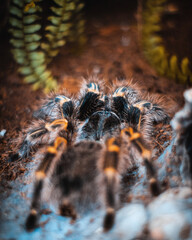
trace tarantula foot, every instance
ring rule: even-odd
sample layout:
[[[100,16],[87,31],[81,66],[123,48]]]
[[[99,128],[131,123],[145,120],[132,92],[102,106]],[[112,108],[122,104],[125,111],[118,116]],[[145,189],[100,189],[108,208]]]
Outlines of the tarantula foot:
[[[160,195],[161,191],[160,187],[156,179],[155,178],[151,178],[149,182],[150,182],[150,187],[151,193],[154,195],[152,196],[156,196]]]
[[[18,153],[14,154],[9,155],[9,157],[7,161],[9,162],[13,162],[18,160],[20,157]]]
[[[31,212],[26,221],[26,225],[24,226],[26,226],[26,230],[29,231],[33,231],[36,227],[37,229],[38,223],[37,225],[38,218],[36,212],[32,213],[34,212]]]
[[[104,219],[103,225],[104,231],[105,232],[109,231],[113,226],[114,225],[115,217],[114,209],[108,209]]]
[[[61,216],[70,217],[71,217],[73,221],[75,221],[77,217],[77,215],[75,211],[73,206],[70,204],[62,204],[60,207],[59,211]]]

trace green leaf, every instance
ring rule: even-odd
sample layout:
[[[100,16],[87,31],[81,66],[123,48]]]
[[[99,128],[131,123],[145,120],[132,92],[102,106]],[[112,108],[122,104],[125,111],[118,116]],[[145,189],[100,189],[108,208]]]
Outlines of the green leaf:
[[[23,66],[18,69],[18,70],[21,74],[26,75],[28,75],[32,73],[33,71],[33,69],[29,66]]]
[[[14,27],[16,27],[22,29],[23,25],[22,21],[19,20],[15,18],[10,17],[9,20],[10,24]]]
[[[41,75],[45,70],[46,69],[46,65],[44,64],[45,65],[41,65],[35,68],[34,69],[34,70],[37,75]]]
[[[26,45],[26,49],[29,51],[33,51],[39,47],[40,45],[40,43],[38,42],[34,42],[30,43]]]
[[[10,9],[10,13],[20,18],[22,18],[23,14],[22,10],[21,9],[14,6],[11,6]]]
[[[26,37],[24,38],[26,42],[30,42],[39,41],[42,37],[40,35],[36,34],[29,34],[24,36]]]
[[[30,75],[24,78],[24,82],[28,83],[32,83],[37,81],[38,79],[37,80],[37,75],[33,74]]]
[[[12,49],[11,51],[13,54],[15,59],[20,58],[26,58],[26,52],[24,50],[20,49]]]
[[[40,30],[41,26],[40,24],[32,24],[34,25],[25,26],[24,29],[24,33],[33,33],[39,30]]]
[[[24,24],[29,24],[33,23],[38,20],[40,19],[40,17],[36,15],[27,15],[29,16],[25,16],[23,19]]]
[[[13,29],[9,29],[9,31],[13,36],[14,37],[19,38],[23,38],[24,34],[23,36],[23,31],[21,30]]]
[[[30,58],[28,59],[35,60],[45,59],[45,54],[44,53],[39,51],[40,52],[33,52],[29,53],[28,57]]]
[[[42,8],[41,7],[36,5],[34,8],[30,8],[24,13],[27,14],[33,14],[38,12],[42,12]]]
[[[38,80],[36,75],[35,74],[31,74],[33,75],[30,75],[24,78],[24,82],[31,83],[36,82]]]
[[[17,48],[24,47],[24,42],[22,38],[22,40],[12,39],[11,38],[10,42],[13,46]]]
[[[20,58],[19,59],[17,56],[16,61],[18,64],[26,66],[30,64],[29,63],[27,59],[22,57]]]
[[[24,1],[18,0],[13,0],[13,3],[18,6],[22,8],[24,3]]]
[[[39,59],[31,61],[31,63],[30,63],[33,68],[35,68],[43,64],[45,61],[44,59]]]

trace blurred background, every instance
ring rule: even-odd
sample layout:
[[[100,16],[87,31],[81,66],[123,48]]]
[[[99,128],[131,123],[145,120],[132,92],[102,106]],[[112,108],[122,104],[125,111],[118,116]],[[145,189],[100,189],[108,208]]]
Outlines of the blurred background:
[[[10,182],[27,173],[26,166],[29,162],[28,158],[17,164],[7,163],[7,156],[14,151],[15,145],[13,140],[17,138],[22,129],[26,127],[31,121],[33,112],[41,99],[45,97],[48,92],[65,89],[76,97],[82,82],[82,77],[97,76],[105,83],[106,91],[110,91],[110,87],[116,82],[120,82],[127,79],[131,79],[138,84],[143,91],[147,91],[157,97],[164,97],[165,102],[170,106],[171,117],[184,105],[183,92],[192,86],[192,0],[186,0],[102,0],[72,0],[22,0],[0,1],[0,137],[1,160],[0,171],[0,179],[3,184],[0,191],[5,193],[4,200],[8,196],[11,186]],[[186,231],[190,232],[190,228],[185,223]],[[13,215],[7,214],[8,218]],[[20,217],[20,222],[24,221]]]

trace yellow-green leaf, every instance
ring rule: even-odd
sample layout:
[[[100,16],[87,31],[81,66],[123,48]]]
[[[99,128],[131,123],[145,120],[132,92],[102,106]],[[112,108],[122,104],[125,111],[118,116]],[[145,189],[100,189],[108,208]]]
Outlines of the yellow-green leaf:
[[[66,12],[60,17],[62,17],[62,21],[66,21],[70,19],[72,15],[71,12]]]
[[[58,54],[59,50],[58,49],[56,50],[50,50],[49,52],[49,56],[54,57]]]
[[[35,91],[43,87],[42,83],[39,81],[35,83],[34,83],[32,87],[33,90]]]
[[[42,49],[47,51],[48,50],[50,49],[50,45],[46,43],[41,43],[41,47]]]
[[[189,76],[191,72],[189,68],[189,59],[188,58],[184,58],[183,60],[182,58],[181,67],[182,73],[187,76]]]
[[[47,70],[43,72],[44,73],[40,75],[40,79],[43,81],[46,81],[47,79],[51,74],[51,72]]]
[[[71,26],[72,25],[68,23],[64,23],[60,25],[59,28],[60,33],[62,30],[62,32],[67,31],[68,31]]]
[[[59,41],[55,43],[57,43],[57,46],[61,47],[61,46],[65,45],[66,41],[62,40]]]
[[[51,34],[47,34],[45,35],[48,40],[51,41],[55,38],[55,36]]]
[[[75,5],[74,2],[70,2],[66,4],[66,6],[65,10],[68,11],[73,11],[75,9]]]
[[[58,31],[58,27],[54,26],[48,26],[44,29],[47,31],[49,31],[54,34],[55,33]]]

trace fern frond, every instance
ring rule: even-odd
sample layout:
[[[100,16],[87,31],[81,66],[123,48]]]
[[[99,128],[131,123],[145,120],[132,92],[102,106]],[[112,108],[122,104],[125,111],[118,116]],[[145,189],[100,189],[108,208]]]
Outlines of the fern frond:
[[[10,8],[10,13],[11,15],[9,20],[11,27],[9,31],[13,35],[9,42],[13,45],[12,53],[16,61],[20,66],[18,70],[24,77],[24,81],[28,83],[33,83],[35,84],[33,88],[37,89],[37,87],[46,89],[46,92],[51,87],[56,87],[56,82],[51,75],[51,73],[47,69],[46,60],[45,54],[41,51],[40,47],[41,41],[40,43],[41,37],[38,33],[42,26],[37,22],[40,18],[36,13],[42,11],[41,7],[34,3],[38,1],[23,0],[25,1],[16,0],[12,0]]]
[[[80,13],[83,7],[83,3],[79,4],[79,1],[59,0],[53,0],[53,2],[57,5],[55,6],[50,8],[53,13],[53,15],[48,17],[48,19],[50,23],[45,29],[47,32],[46,36],[47,40],[47,42],[41,44],[41,48],[45,51],[48,57],[48,61],[46,62],[50,62],[54,56],[55,57],[59,53],[59,48],[65,45],[67,41],[77,41],[77,39],[80,39],[84,31],[84,27],[83,30],[81,24],[82,26],[81,17],[79,21],[76,20],[77,15]]]
[[[164,4],[167,0],[147,0],[143,14],[143,20],[144,22],[142,32],[142,43],[144,50],[145,55],[150,63],[156,70],[160,75],[165,75],[169,77],[177,80],[185,84],[188,78],[192,82],[192,73],[189,67],[189,59],[185,58],[181,61],[181,65],[179,67],[178,59],[176,55],[171,56],[165,48],[163,44],[163,39],[157,34],[161,29],[161,16],[164,10]]]

